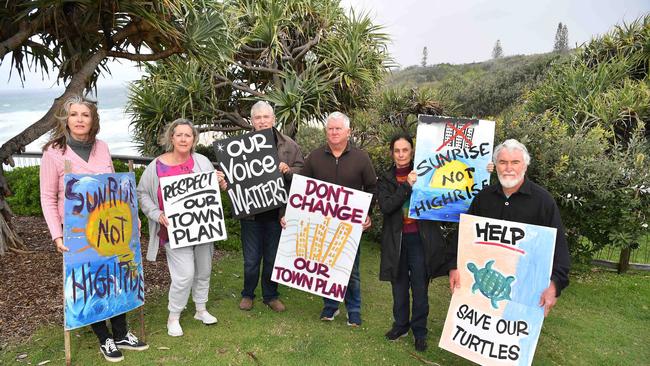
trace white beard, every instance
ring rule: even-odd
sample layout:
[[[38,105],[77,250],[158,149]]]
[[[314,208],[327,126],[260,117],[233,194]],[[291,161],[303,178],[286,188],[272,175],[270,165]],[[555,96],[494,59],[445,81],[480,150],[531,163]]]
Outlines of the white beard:
[[[503,178],[502,176],[498,175],[499,183],[500,181],[501,186],[508,189],[512,188],[516,186],[523,180],[524,174],[521,174],[521,175],[514,178]]]

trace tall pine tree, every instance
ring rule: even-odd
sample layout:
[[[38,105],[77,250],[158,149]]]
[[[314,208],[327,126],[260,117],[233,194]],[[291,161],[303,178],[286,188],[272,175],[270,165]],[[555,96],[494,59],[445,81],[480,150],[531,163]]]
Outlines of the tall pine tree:
[[[428,50],[426,46],[423,49],[422,54],[422,58],[421,65],[422,67],[426,67],[427,64]]]
[[[503,57],[503,50],[501,45],[500,40],[497,40],[493,48],[492,53],[492,57],[493,59],[497,59]]]
[[[561,22],[558,25],[555,36],[555,39],[553,51],[556,52],[567,52],[569,48],[568,47],[568,30],[566,25]]]

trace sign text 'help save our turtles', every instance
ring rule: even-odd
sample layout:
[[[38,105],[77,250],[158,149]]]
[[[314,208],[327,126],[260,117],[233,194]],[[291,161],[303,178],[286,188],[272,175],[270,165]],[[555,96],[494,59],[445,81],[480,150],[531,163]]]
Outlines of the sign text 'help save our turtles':
[[[544,318],[544,309],[538,305],[541,294],[549,286],[555,243],[556,229],[552,228],[462,214],[460,218],[457,267],[460,275],[460,287],[454,290],[440,342],[440,347],[482,365],[531,365]]]

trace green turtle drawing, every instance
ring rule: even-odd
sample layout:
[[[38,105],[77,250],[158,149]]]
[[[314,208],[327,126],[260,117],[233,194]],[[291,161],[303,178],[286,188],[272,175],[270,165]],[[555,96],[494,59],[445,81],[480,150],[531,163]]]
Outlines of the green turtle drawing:
[[[473,273],[475,282],[472,287],[472,294],[478,289],[486,297],[491,301],[493,308],[498,309],[497,302],[503,300],[510,300],[511,285],[515,278],[514,276],[510,276],[506,277],[495,269],[491,268],[495,260],[491,260],[486,263],[485,267],[480,269],[473,263],[469,262],[467,265],[468,269]]]

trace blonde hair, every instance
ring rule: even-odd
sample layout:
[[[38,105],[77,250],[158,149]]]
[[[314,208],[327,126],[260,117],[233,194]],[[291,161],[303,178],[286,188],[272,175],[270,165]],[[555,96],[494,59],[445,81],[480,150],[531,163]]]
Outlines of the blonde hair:
[[[43,147],[44,152],[48,147],[59,148],[65,152],[68,140],[71,138],[68,126],[68,120],[71,106],[74,104],[80,104],[85,106],[90,110],[91,118],[91,125],[87,142],[93,144],[100,129],[99,118],[96,102],[78,95],[73,95],[65,100],[60,110],[55,115],[57,122],[51,133],[50,139]]]
[[[167,125],[164,132],[161,136],[159,140],[160,145],[164,148],[167,153],[173,151],[173,147],[172,140],[175,128],[181,125],[185,125],[189,126],[192,130],[193,136],[193,142],[191,150],[191,153],[193,153],[198,142],[198,130],[193,124],[190,120],[183,118],[178,118]]]

